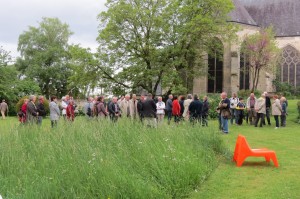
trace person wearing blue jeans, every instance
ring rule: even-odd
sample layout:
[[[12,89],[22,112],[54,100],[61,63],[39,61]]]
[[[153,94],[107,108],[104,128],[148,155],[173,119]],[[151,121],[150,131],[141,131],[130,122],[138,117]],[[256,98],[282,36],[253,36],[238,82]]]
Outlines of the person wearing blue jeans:
[[[227,97],[227,93],[226,92],[222,92],[221,95],[221,101],[218,106],[221,112],[221,121],[223,132],[223,133],[227,134],[229,133],[228,124],[228,120],[230,116],[230,109],[229,111],[230,105],[230,101]]]

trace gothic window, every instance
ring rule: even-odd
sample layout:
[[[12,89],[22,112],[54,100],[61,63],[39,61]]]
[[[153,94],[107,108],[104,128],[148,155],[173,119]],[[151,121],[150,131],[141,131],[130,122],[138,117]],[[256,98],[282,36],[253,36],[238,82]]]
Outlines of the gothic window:
[[[293,47],[289,45],[283,49],[282,56],[282,60],[280,74],[280,78],[281,82],[286,82],[295,87],[296,87],[300,86],[300,53]]]
[[[250,86],[249,87],[250,83],[249,85],[250,78],[249,71],[249,64],[247,55],[245,53],[241,52],[240,57],[240,82],[239,86],[240,90],[248,90]]]
[[[215,38],[212,42],[213,42],[213,45],[211,49],[211,52],[208,53],[208,81],[207,92],[210,93],[221,93],[223,89],[223,45],[221,41],[219,39]]]

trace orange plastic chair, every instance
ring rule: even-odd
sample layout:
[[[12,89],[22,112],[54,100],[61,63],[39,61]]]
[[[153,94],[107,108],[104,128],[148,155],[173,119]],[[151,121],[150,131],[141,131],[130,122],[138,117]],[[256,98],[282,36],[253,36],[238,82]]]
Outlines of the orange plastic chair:
[[[239,135],[237,139],[234,154],[233,159],[238,167],[242,166],[242,165],[246,158],[251,156],[254,157],[264,157],[266,161],[266,162],[270,162],[271,159],[276,167],[278,167],[279,166],[275,152],[266,148],[258,149],[251,149],[249,146],[247,141],[245,137],[241,135]]]

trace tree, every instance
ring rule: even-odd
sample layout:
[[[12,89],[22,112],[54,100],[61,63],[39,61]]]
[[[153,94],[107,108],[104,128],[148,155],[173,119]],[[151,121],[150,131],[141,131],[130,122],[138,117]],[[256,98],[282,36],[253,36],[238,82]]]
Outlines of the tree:
[[[99,15],[102,27],[99,32],[98,42],[100,43],[99,50],[99,58],[101,62],[98,68],[107,78],[122,87],[137,90],[141,88],[155,94],[161,84],[168,92],[173,91],[184,92],[191,89],[188,82],[191,82],[194,77],[199,75],[203,66],[203,52],[208,51],[210,38],[218,36],[226,39],[233,33],[232,24],[226,22],[227,15],[233,7],[231,0],[207,0],[203,1],[177,0],[108,0],[106,4],[108,9]]]
[[[97,67],[99,64],[93,53],[92,54],[89,48],[83,48],[78,45],[72,45],[69,49],[70,57],[69,64],[68,68],[69,67],[72,72],[68,79],[68,84],[69,88],[75,88],[82,93],[83,96],[88,96],[91,90],[92,90],[96,87],[97,87],[100,82],[101,78],[101,76],[98,72]]]
[[[38,83],[42,93],[48,97],[51,93],[59,96],[67,92],[67,79],[70,74],[70,72],[67,66],[68,60],[68,39],[72,33],[69,29],[69,26],[56,18],[44,18],[39,24],[39,27],[34,27],[30,26],[28,31],[23,32],[19,37],[18,50],[21,54],[21,57],[17,59],[17,68],[26,75],[26,77],[33,79]]]
[[[6,65],[11,61],[11,57],[9,52],[5,50],[4,50],[2,46],[0,46],[0,67],[8,66]]]
[[[261,70],[267,70],[275,72],[277,65],[279,50],[277,46],[274,33],[272,27],[263,29],[257,33],[246,37],[242,50],[247,56],[250,68],[252,81],[252,85],[251,92],[255,92],[253,91],[258,89],[257,88],[259,80]]]

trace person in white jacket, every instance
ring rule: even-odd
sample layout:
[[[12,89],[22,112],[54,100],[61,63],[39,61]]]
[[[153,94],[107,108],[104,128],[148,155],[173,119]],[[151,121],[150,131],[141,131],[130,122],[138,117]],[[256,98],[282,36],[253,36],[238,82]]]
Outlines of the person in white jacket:
[[[156,112],[157,116],[158,122],[160,124],[163,122],[165,113],[164,108],[165,110],[165,104],[162,100],[162,97],[158,97],[158,102],[156,103],[157,113]]]

